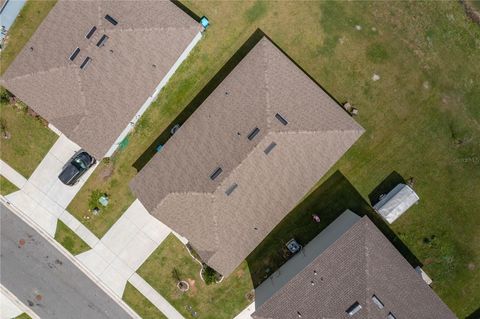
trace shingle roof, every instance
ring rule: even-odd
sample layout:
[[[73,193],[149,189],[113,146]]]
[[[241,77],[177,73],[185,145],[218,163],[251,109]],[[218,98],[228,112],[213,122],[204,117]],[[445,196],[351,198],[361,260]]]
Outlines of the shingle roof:
[[[15,60],[2,77],[2,84],[71,139],[97,158],[103,157],[107,151],[147,99],[200,30],[201,26],[170,1],[136,1],[134,5],[129,1],[75,1],[61,0],[55,6]],[[104,46],[96,47],[103,34],[109,36]],[[113,17],[119,23],[115,26],[104,18],[107,14]],[[87,57],[92,58],[90,63],[83,71],[80,67]],[[72,62],[68,59],[77,47],[81,50]],[[93,26],[97,28],[91,39],[86,39],[86,35]]]
[[[206,263],[224,275],[229,275],[275,226],[363,133],[363,129],[344,112],[340,106],[266,38],[262,38],[259,42],[210,95],[178,131],[131,182],[131,188],[145,206],[153,215],[188,239]],[[220,166],[222,173],[213,181],[209,176]],[[264,151],[273,142],[277,144],[267,155]],[[260,130],[250,141],[248,137],[256,127]],[[277,113],[289,122],[285,125],[276,117]],[[234,184],[238,185],[228,197],[226,193]]]
[[[449,319],[456,317],[450,310],[416,272],[413,268],[365,215],[337,240],[258,308],[252,317],[258,319],[269,319],[298,318],[299,313],[303,319],[338,318],[380,318],[385,319],[390,312],[397,318]],[[349,316],[345,311],[357,301],[363,308],[353,316]],[[374,294],[384,306],[380,310],[372,300]]]

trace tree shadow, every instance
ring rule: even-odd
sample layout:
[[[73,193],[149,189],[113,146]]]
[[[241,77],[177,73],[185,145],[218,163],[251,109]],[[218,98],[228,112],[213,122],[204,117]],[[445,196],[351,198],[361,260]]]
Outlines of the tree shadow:
[[[249,267],[253,284],[256,289],[259,285],[286,262],[292,256],[287,253],[285,245],[290,239],[294,238],[302,245],[306,245],[346,210],[348,209],[360,216],[367,215],[371,220],[412,266],[422,265],[408,248],[395,234],[347,179],[338,169],[324,182],[299,203],[269,234],[246,259]],[[313,222],[311,214],[316,214],[321,218],[320,223]]]
[[[170,131],[176,124],[181,125],[187,120],[215,89],[261,39],[265,34],[258,28],[249,38],[225,64],[219,71],[192,100],[171,123],[155,140],[133,164],[137,171],[141,170],[155,154],[159,145],[164,145],[172,135]]]
[[[377,203],[378,203],[380,199],[379,199],[382,194],[386,194],[391,191],[394,187],[401,183],[405,184],[406,183],[404,179],[400,174],[395,171],[394,171],[386,177],[368,196],[371,204],[373,206]]]

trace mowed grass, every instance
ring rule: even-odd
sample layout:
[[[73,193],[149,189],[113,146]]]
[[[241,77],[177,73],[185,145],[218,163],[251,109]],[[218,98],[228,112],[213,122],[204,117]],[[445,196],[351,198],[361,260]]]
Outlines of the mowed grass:
[[[72,255],[76,255],[91,249],[87,244],[66,225],[62,221],[58,220],[57,225],[56,232],[54,238],[58,242],[72,254]]]
[[[18,188],[3,176],[0,176],[0,194],[5,196],[18,190]]]
[[[6,131],[11,135],[9,139],[0,138],[0,158],[26,178],[30,176],[55,142],[58,136],[41,122],[40,120],[30,115],[23,109],[16,108],[7,103],[0,102],[0,117],[5,126]]]
[[[185,1],[186,5],[199,16],[206,15],[212,23],[200,42],[144,116],[131,136],[129,145],[113,158],[113,172],[99,167],[67,209],[80,218],[88,213],[88,198],[92,190],[101,189],[117,202],[97,217],[84,222],[96,235],[104,234],[134,199],[127,185],[136,173],[132,165],[170,123],[257,28],[261,29],[310,75],[340,102],[349,101],[359,109],[358,121],[366,130],[365,134],[322,180],[319,185],[339,169],[366,200],[371,191],[394,171],[406,178],[414,177],[416,189],[422,200],[391,226],[394,231],[424,265],[424,269],[434,280],[433,288],[460,318],[468,315],[477,308],[480,296],[480,197],[477,190],[480,177],[480,93],[480,28],[465,17],[462,6],[455,2],[283,2],[215,1]],[[376,81],[371,80],[375,73],[381,78]]]
[[[14,318],[15,319],[31,319],[31,317],[26,313],[22,313],[22,314]]]
[[[154,252],[140,268],[137,273],[143,278],[176,308],[185,318],[192,318],[192,313],[196,312],[198,318],[226,319],[234,317],[252,302],[248,298],[248,294],[252,291],[253,287],[251,283],[250,276],[246,262],[242,263],[230,276],[224,279],[221,283],[206,285],[199,276],[201,265],[192,258],[183,244],[172,233],[165,240]],[[179,279],[189,282],[190,289],[186,292],[181,292],[177,287],[177,280],[174,271],[178,273]]]
[[[57,1],[47,0],[37,1],[39,0],[28,0],[24,6],[13,24],[9,29],[8,36],[5,47],[0,54],[0,75],[2,75],[13,61],[17,55],[22,49],[44,19],[46,17]]]
[[[144,319],[166,319],[167,317],[165,316],[143,295],[131,284],[127,282],[122,298],[134,311]]]

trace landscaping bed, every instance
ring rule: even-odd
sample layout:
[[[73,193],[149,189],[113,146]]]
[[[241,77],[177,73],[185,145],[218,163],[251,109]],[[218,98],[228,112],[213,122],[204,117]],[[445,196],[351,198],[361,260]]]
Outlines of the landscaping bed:
[[[251,278],[246,262],[242,263],[231,275],[219,283],[211,283],[207,285],[200,277],[201,266],[188,252],[186,248],[172,233],[165,240],[154,252],[139,269],[137,273],[143,278],[166,299],[186,318],[196,317],[201,318],[233,318],[253,301]],[[188,284],[188,291],[182,292],[177,286],[182,280]]]
[[[433,289],[459,317],[468,316],[479,307],[474,301],[480,299],[480,230],[478,214],[480,199],[475,191],[480,177],[480,110],[480,58],[479,51],[480,27],[467,18],[461,4],[454,2],[303,2],[301,6],[294,2],[239,2],[185,1],[185,5],[199,16],[207,15],[211,23],[203,38],[142,118],[129,140],[129,144],[114,157],[112,174],[102,177],[102,170],[97,169],[71,204],[68,210],[80,219],[87,213],[89,195],[96,189],[108,193],[110,199],[118,203],[104,211],[103,220],[92,217],[86,224],[96,235],[103,234],[134,200],[127,183],[137,174],[133,165],[235,52],[259,27],[312,77],[340,102],[350,101],[359,111],[357,120],[367,131],[318,185],[324,182],[338,170],[350,181],[366,201],[372,190],[394,171],[406,179],[414,176],[420,201],[391,226],[398,237],[424,265],[423,269],[434,279]],[[267,263],[277,264],[283,261],[266,255]],[[309,231],[302,240],[306,240],[321,229]],[[263,261],[256,261],[261,270]],[[263,277],[261,271],[253,277]],[[253,259],[262,259],[260,254]]]

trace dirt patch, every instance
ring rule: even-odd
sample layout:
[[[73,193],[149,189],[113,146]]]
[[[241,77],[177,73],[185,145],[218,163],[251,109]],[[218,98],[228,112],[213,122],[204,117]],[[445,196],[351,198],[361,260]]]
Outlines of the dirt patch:
[[[112,175],[114,171],[114,166],[111,162],[105,166],[101,171],[99,174],[102,181],[107,181]]]
[[[468,264],[468,268],[470,271],[474,271],[476,269],[476,265],[475,264],[471,262],[471,263]]]
[[[196,282],[194,279],[187,278],[189,279],[185,280],[188,282],[189,286],[189,291],[191,294],[195,294],[197,290],[196,285],[195,286]]]
[[[460,2],[463,6],[466,14],[469,18],[480,26],[480,10],[476,9],[468,0],[460,0]]]

